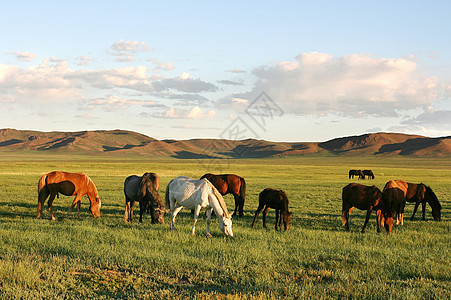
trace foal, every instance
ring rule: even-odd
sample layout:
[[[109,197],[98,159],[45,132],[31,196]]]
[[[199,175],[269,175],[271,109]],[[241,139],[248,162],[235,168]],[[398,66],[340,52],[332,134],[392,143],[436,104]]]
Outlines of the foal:
[[[288,230],[292,212],[291,214],[288,209],[288,200],[287,196],[285,192],[281,190],[276,190],[269,188],[262,191],[259,195],[259,205],[255,213],[254,219],[251,227],[254,227],[257,218],[259,214],[264,208],[263,215],[263,227],[266,228],[266,216],[270,208],[274,208],[276,211],[276,218],[275,229],[277,230],[281,228],[281,223],[283,219],[283,221],[285,230]],[[280,214],[280,220],[279,217],[279,212]]]

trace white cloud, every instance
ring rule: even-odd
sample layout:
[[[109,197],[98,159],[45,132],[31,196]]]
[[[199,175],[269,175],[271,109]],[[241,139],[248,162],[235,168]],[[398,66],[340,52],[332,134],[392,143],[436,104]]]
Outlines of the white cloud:
[[[26,62],[30,62],[34,60],[37,56],[36,54],[25,51],[21,52],[9,52],[6,54],[15,55],[17,60]]]
[[[318,115],[335,114],[358,117],[371,115],[376,116],[397,116],[399,110],[410,109],[427,104],[437,100],[439,95],[449,87],[441,83],[437,77],[424,77],[418,72],[416,63],[412,57],[388,59],[382,58],[374,58],[364,54],[350,55],[338,58],[328,54],[314,52],[298,55],[294,61],[288,61],[257,67],[252,72],[258,79],[252,92],[232,95],[228,98],[241,98],[252,100],[264,91],[286,111],[296,114],[313,114]]]
[[[197,106],[195,106],[190,109],[189,110],[172,107],[169,108],[165,111],[161,113],[155,113],[151,116],[159,118],[180,119],[200,119],[213,118],[216,116],[216,112],[213,110],[209,110],[208,112],[204,112],[204,110]]]
[[[135,61],[135,55],[139,52],[146,52],[151,50],[148,44],[144,42],[134,41],[125,41],[122,39],[119,41],[114,43],[110,48],[111,49],[108,53],[116,57],[116,61],[121,62]]]
[[[157,92],[158,91],[177,90],[183,92],[191,93],[210,92],[214,92],[218,90],[218,87],[213,84],[203,81],[200,79],[194,79],[190,77],[189,73],[184,72],[178,77],[168,78],[164,78],[160,80],[153,82],[153,86]]]
[[[164,63],[160,62],[159,60],[155,58],[152,58],[147,60],[151,62],[155,65],[155,71],[165,70],[166,71],[173,70],[174,68],[173,64],[172,62]]]

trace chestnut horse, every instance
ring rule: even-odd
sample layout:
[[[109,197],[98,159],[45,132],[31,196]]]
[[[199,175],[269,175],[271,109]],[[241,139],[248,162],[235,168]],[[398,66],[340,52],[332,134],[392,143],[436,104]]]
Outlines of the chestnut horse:
[[[68,196],[76,196],[68,212],[66,217],[68,217],[77,203],[78,205],[78,218],[80,218],[80,210],[81,200],[84,195],[87,195],[90,201],[90,210],[94,218],[100,217],[101,202],[98,195],[98,192],[94,183],[88,176],[83,173],[72,173],[56,171],[43,175],[38,182],[38,194],[37,219],[41,219],[42,207],[49,194],[48,206],[52,221],[55,220],[52,211],[52,206],[55,196],[59,198],[59,193]]]
[[[385,224],[385,227],[388,233],[391,233],[394,221],[395,214],[396,216],[397,220],[396,224],[403,224],[402,214],[399,212],[401,207],[405,204],[405,200],[408,188],[408,186],[406,182],[399,180],[395,181],[391,180],[384,186],[381,202],[382,213]]]
[[[372,210],[377,210],[377,232],[380,232],[380,228],[381,226],[379,217],[380,213],[379,203],[381,199],[382,195],[381,191],[375,186],[367,186],[355,183],[351,183],[344,187],[342,191],[342,224],[345,226],[346,230],[349,230],[349,216],[353,208],[355,207],[362,210],[367,210],[366,218],[362,230],[363,234],[370,217]]]
[[[408,183],[399,179],[394,181],[403,185],[407,185],[407,189],[405,197],[406,202],[416,203],[411,218],[412,221],[419,205],[422,204],[422,220],[425,220],[426,201],[431,206],[432,210],[432,215],[435,221],[441,221],[441,206],[439,202],[437,197],[430,187],[425,185],[421,183],[420,184]],[[400,216],[400,221],[402,225],[403,223],[405,201],[403,204],[399,206],[398,213]]]
[[[126,178],[124,184],[124,191],[126,202],[124,217],[125,222],[133,222],[133,211],[136,201],[138,201],[140,206],[139,222],[142,222],[142,214],[149,208],[151,215],[152,223],[157,223],[164,224],[164,217],[165,207],[158,192],[159,186],[159,179],[157,173],[150,173],[146,172],[141,177],[134,175],[132,175]]]
[[[291,217],[292,213],[288,210],[288,200],[287,196],[285,192],[281,190],[277,190],[269,188],[265,188],[259,195],[259,205],[255,213],[254,219],[251,227],[254,227],[257,218],[260,212],[264,209],[263,214],[263,227],[266,228],[266,216],[270,208],[274,208],[276,211],[276,218],[275,229],[277,230],[281,228],[281,223],[283,219],[283,221],[285,230],[288,230]],[[280,214],[280,220],[279,217],[279,212]]]
[[[235,208],[232,216],[237,215],[237,209],[240,217],[244,215],[243,211],[244,201],[245,203],[246,184],[245,179],[241,177],[233,174],[226,174],[216,175],[208,173],[203,175],[200,179],[205,178],[211,182],[215,187],[223,196],[229,193],[233,195],[235,200]]]

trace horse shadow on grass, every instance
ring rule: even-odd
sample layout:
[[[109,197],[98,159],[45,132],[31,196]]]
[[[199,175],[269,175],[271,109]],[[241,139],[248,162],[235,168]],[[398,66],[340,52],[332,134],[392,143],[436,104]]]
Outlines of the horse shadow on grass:
[[[0,217],[10,218],[21,217],[29,217],[33,216],[36,217],[37,208],[37,204],[24,203],[18,202],[13,203],[11,202],[0,202]],[[25,207],[26,211],[23,210]]]

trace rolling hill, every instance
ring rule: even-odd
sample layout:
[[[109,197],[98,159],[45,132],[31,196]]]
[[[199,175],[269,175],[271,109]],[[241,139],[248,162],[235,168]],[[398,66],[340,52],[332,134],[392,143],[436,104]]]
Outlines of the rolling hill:
[[[446,157],[451,156],[451,136],[434,138],[396,133],[375,133],[338,138],[323,142],[274,142],[253,139],[239,140],[210,139],[172,140],[159,140],[136,132],[121,130],[84,131],[74,132],[45,132],[9,129],[0,129],[0,152],[17,152],[26,151],[52,153],[69,153],[99,155],[143,155],[157,157],[173,157],[183,159],[206,158],[246,158],[279,157],[298,155],[325,154],[334,155],[400,155],[438,157]]]

